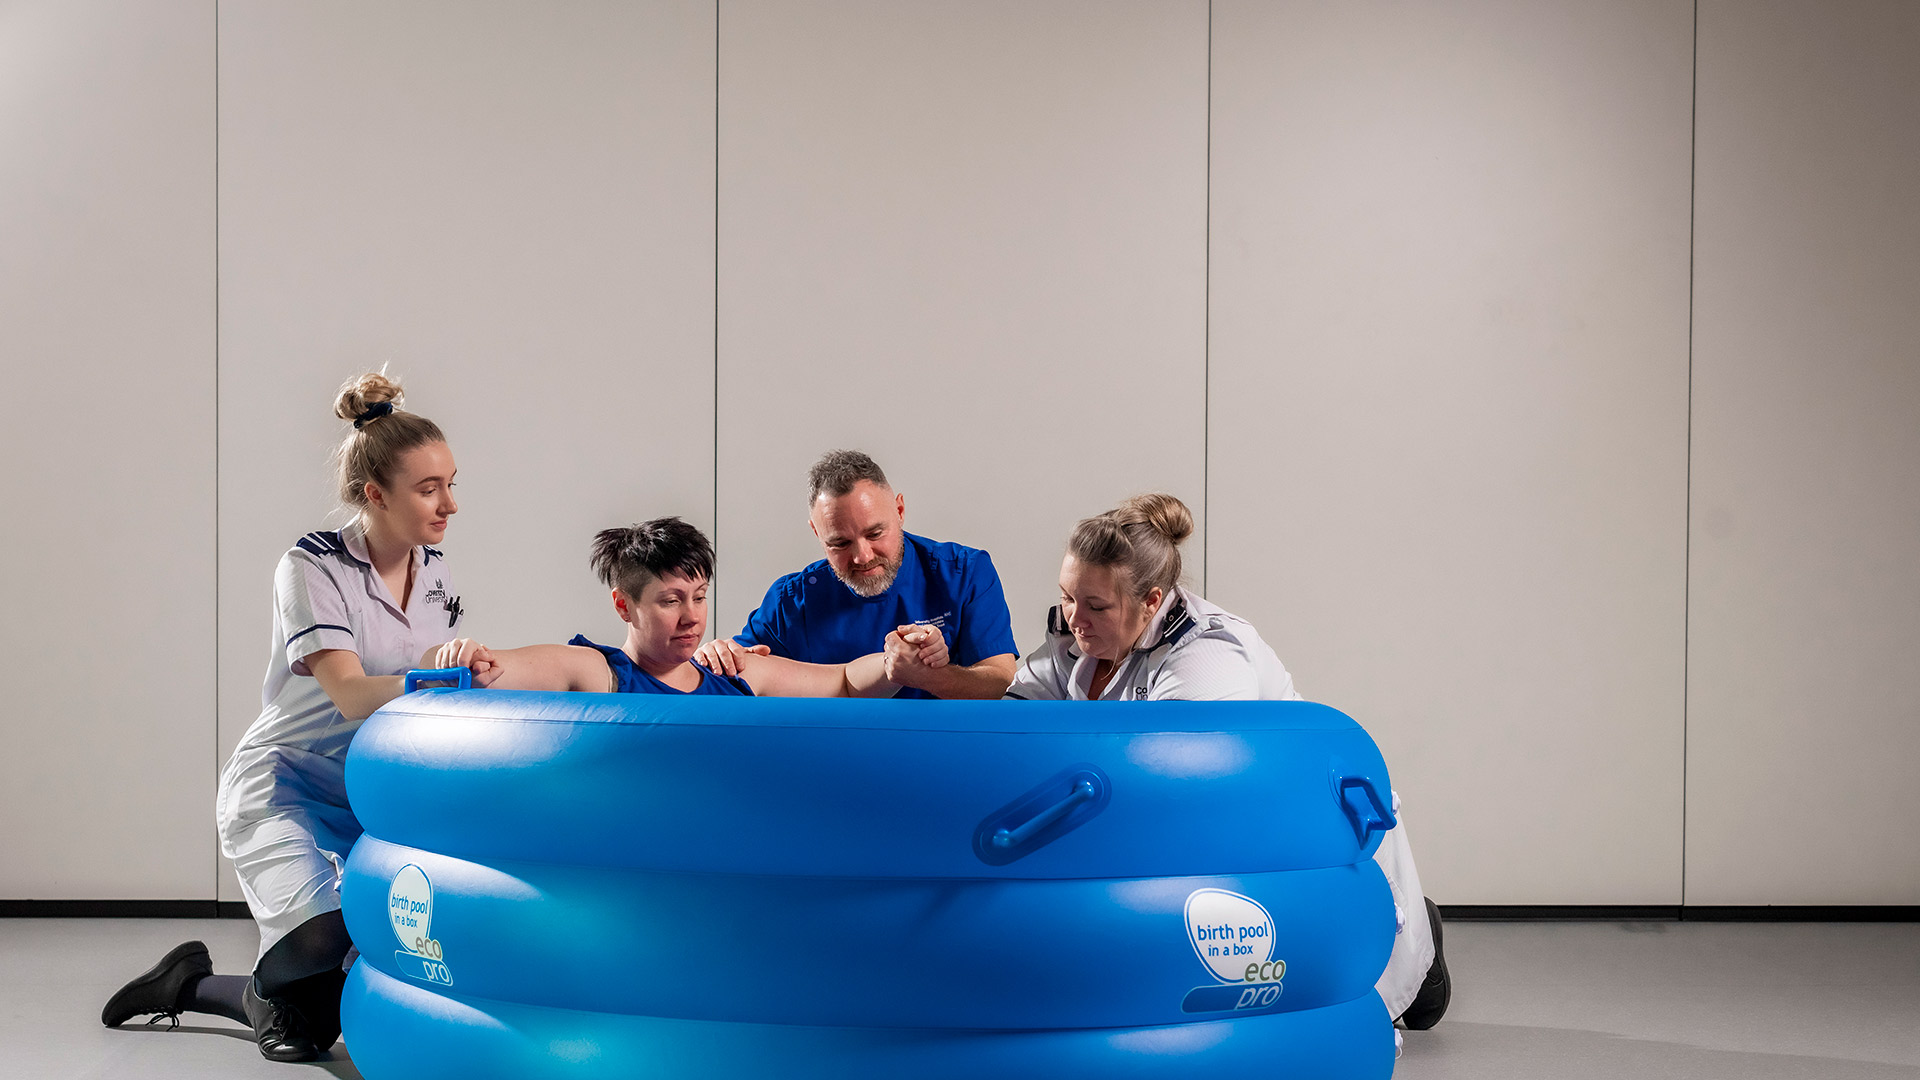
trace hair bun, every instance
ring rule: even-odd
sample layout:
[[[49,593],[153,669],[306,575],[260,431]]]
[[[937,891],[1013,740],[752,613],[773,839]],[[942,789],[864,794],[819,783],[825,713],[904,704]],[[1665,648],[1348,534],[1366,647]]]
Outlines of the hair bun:
[[[350,379],[341,387],[336,400],[335,413],[338,418],[348,421],[358,420],[369,407],[384,403],[399,404],[403,397],[401,383],[386,376],[384,368],[379,372],[369,372]]]
[[[1118,509],[1124,523],[1145,522],[1175,545],[1182,544],[1194,531],[1193,517],[1187,506],[1175,496],[1163,493],[1151,493],[1131,497],[1124,501]]]

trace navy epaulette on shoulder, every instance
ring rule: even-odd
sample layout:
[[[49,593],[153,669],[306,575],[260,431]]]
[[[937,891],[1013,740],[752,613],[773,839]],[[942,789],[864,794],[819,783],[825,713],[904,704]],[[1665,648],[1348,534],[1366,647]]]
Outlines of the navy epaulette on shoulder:
[[[1172,608],[1167,612],[1161,633],[1151,648],[1155,649],[1176,643],[1196,626],[1196,622],[1182,601],[1175,599]]]
[[[1064,621],[1060,604],[1049,608],[1047,619],[1047,630],[1050,635],[1059,636],[1071,636],[1071,631]]]
[[[297,547],[317,556],[334,556],[356,564],[361,564],[360,560],[353,556],[346,546],[339,531],[322,532],[316,531],[307,534],[296,543]]]
[[[315,555],[343,555],[347,553],[339,531],[321,532],[316,531],[307,534],[298,541],[296,546]]]

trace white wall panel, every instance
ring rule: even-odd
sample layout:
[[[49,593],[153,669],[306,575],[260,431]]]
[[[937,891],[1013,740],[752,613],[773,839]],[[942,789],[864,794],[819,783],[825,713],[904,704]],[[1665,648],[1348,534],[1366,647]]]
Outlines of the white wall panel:
[[[989,549],[1001,571],[1021,649],[1039,644],[1070,525],[1137,490],[1168,489],[1202,510],[1207,12],[1205,2],[772,3],[728,1],[720,16],[718,628],[736,631],[771,580],[821,556],[806,524],[805,470],[823,450],[849,446],[871,451],[907,498],[909,530]],[[1194,538],[1192,565],[1198,579],[1202,539]]]
[[[1698,167],[1687,837],[1689,902],[1705,904],[1920,904],[1919,813],[1909,789],[1920,750],[1920,708],[1913,688],[1920,642],[1920,165],[1920,66],[1920,7],[1896,2],[1710,3],[1700,9]]]
[[[1403,797],[1427,892],[1442,903],[1676,903],[1680,901],[1691,4],[1674,0],[1598,5],[1479,1],[1441,5],[1220,2],[1214,5],[1210,424],[1211,598],[1260,625],[1309,697],[1350,711],[1381,742]]]
[[[584,561],[593,530],[674,513],[712,526],[713,374],[714,5],[700,2],[588,3],[316,2],[223,5],[220,12],[221,548],[221,746],[230,748],[255,716],[269,648],[271,576],[276,559],[334,506],[325,459],[344,427],[330,415],[333,391],[345,376],[390,361],[409,386],[409,406],[443,424],[459,465],[461,510],[445,543],[475,635],[502,644],[561,640],[578,631],[616,637],[619,626]]]
[[[212,3],[50,0],[0,5],[0,357],[4,358],[7,417],[0,430],[6,527],[0,531],[0,650],[12,669],[0,710],[8,747],[0,762],[0,815],[9,825],[0,853],[0,899],[208,899],[213,896],[214,650],[214,48]]]
[[[331,394],[346,375],[390,361],[459,457],[463,508],[447,541],[475,633],[504,645],[618,630],[583,556],[595,528],[673,512],[714,530],[722,560],[715,629],[733,632],[772,578],[820,556],[803,520],[805,467],[835,445],[873,451],[909,498],[909,528],[994,552],[1023,649],[1036,645],[1070,524],[1136,490],[1173,490],[1205,518],[1187,553],[1194,583],[1262,627],[1309,696],[1351,711],[1387,750],[1430,892],[1443,903],[1920,904],[1903,775],[1920,743],[1905,676],[1920,629],[1920,129],[1911,120],[1920,16],[1894,0],[1701,2],[1694,143],[1694,4],[1214,2],[1204,0],[772,3],[630,2],[277,1],[0,3],[0,331],[9,399],[0,647],[26,672],[3,702],[1,898],[239,898],[215,857],[211,811],[217,767],[259,709],[274,561],[305,530],[330,526]]]

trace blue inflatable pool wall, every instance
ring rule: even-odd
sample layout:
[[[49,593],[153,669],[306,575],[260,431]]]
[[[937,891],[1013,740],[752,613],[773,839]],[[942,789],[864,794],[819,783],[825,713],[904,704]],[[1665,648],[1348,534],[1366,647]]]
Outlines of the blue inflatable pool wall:
[[[1333,708],[1302,702],[1120,704],[799,700],[427,690],[390,702],[357,732],[346,767],[350,799],[367,832],[348,858],[342,890],[345,921],[359,949],[342,1006],[352,1059],[369,1080],[517,1078],[1187,1077],[1241,1070],[1300,1078],[1376,1080],[1392,1074],[1395,1035],[1374,988],[1395,937],[1394,901],[1370,854],[1392,822],[1385,765],[1364,730]]]

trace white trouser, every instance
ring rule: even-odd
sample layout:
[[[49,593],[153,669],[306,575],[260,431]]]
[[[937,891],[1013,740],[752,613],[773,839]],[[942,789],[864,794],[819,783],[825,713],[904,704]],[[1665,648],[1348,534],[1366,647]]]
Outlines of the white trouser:
[[[296,748],[267,746],[237,750],[223,771],[216,810],[222,853],[232,860],[244,896],[260,931],[260,957],[298,926],[315,917],[340,908],[339,886],[343,865],[362,828],[345,800],[343,762]]]
[[[1424,895],[1408,842],[1404,817],[1399,815],[1397,792],[1393,797],[1399,825],[1384,835],[1373,857],[1383,871],[1391,888],[1401,927],[1397,935],[1385,970],[1374,987],[1386,1006],[1390,1016],[1396,1019],[1413,1002],[1435,956],[1435,945],[1425,906]]]

